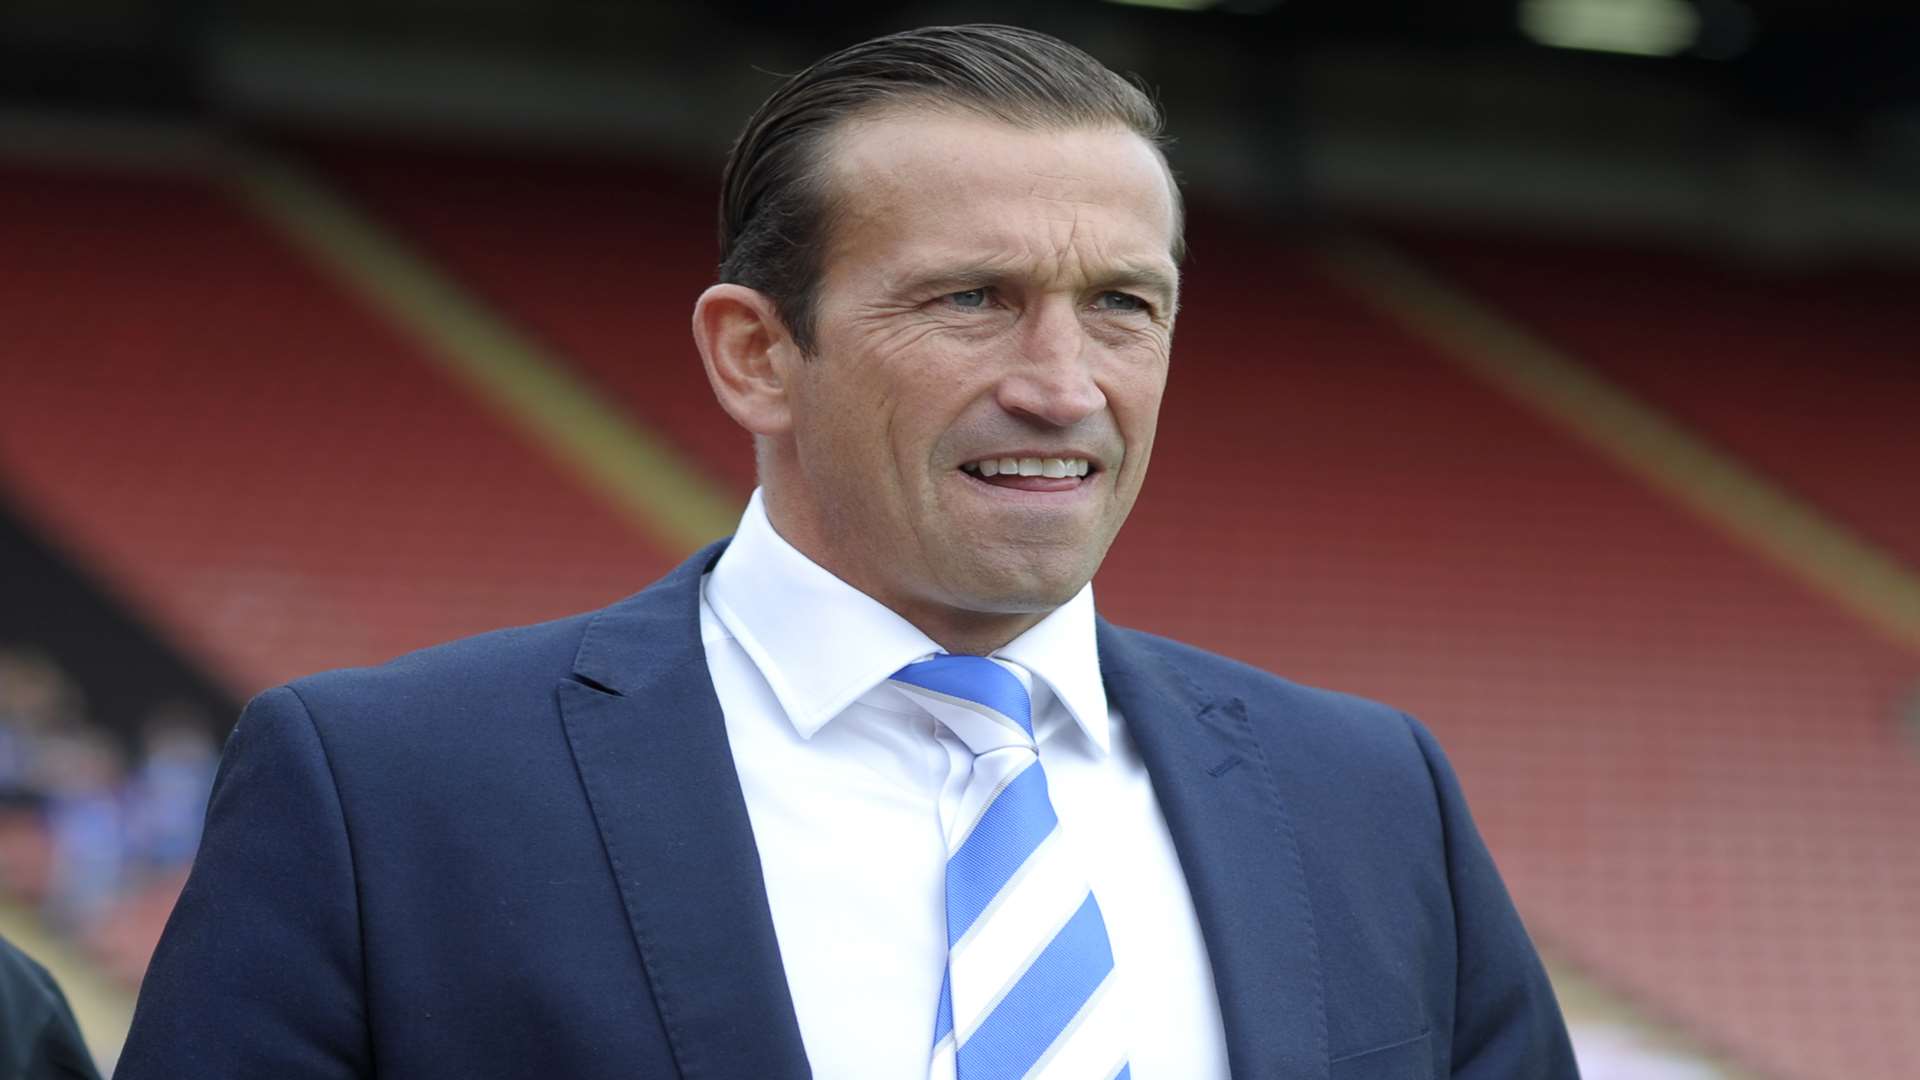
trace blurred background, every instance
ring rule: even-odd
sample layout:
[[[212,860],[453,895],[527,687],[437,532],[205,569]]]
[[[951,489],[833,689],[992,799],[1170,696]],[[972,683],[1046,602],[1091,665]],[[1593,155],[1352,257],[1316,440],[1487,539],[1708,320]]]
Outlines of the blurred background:
[[[1588,1078],[1913,1078],[1920,1061],[1920,23],[1912,6],[1838,0],[1166,0],[1162,3],[673,4],[600,0],[13,0],[0,8],[0,931],[58,972],[104,1065],[116,1056],[138,980],[190,862],[220,741],[246,697],[306,671],[373,662],[452,636],[594,608],[638,589],[731,524],[753,483],[749,444],[712,403],[685,327],[694,296],[712,279],[718,169],[735,131],[778,78],[835,47],[906,25],[989,20],[1047,29],[1158,89],[1191,207],[1189,275],[1154,476],[1096,585],[1108,616],[1417,712],[1441,735],[1568,1008]]]

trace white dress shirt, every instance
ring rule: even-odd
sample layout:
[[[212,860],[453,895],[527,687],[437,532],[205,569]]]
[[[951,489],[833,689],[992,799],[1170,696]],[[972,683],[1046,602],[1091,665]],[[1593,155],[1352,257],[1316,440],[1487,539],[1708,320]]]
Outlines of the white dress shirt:
[[[933,1025],[946,961],[944,805],[958,800],[973,758],[960,740],[884,680],[905,664],[944,650],[906,620],[812,562],[775,533],[755,492],[731,545],[702,584],[702,638],[752,824],[789,987],[813,1073],[824,1080],[925,1078],[931,1059]],[[1104,693],[1096,646],[1091,585],[994,655],[1032,673],[1034,729],[1062,833],[1082,860],[1112,941],[1117,992],[1131,1015],[1131,1074],[1138,1080],[1203,1080],[1228,1077],[1224,1035],[1211,968],[1180,864],[1141,758]]]

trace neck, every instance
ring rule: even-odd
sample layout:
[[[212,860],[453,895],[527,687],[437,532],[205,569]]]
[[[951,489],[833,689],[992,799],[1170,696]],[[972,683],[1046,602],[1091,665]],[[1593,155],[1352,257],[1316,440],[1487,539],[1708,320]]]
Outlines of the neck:
[[[951,654],[986,656],[1009,643],[1045,618],[1047,612],[1027,613],[993,613],[946,611],[943,616],[917,615],[881,598],[876,597]]]
[[[804,557],[900,616],[950,654],[985,656],[1009,643],[1045,618],[1056,607],[980,610],[952,600],[891,588],[889,582],[861,573],[859,561],[834,557],[837,548],[806,526],[806,518],[791,515],[769,486],[762,484],[763,507],[775,532]]]

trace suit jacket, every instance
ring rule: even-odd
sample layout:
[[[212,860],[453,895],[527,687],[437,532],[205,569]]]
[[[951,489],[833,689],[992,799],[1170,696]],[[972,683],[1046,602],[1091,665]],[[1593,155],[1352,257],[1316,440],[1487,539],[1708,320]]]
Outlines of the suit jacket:
[[[246,708],[224,755],[198,860],[148,971],[118,1074],[123,1080],[522,1077],[779,1080],[809,1076],[742,795],[698,632],[699,579],[723,547],[715,544],[645,591],[596,613],[446,644],[373,669],[323,673],[262,694]],[[1234,1077],[1297,1080],[1559,1080],[1577,1075],[1553,994],[1437,744],[1417,722],[1375,703],[1300,686],[1184,645],[1102,623],[1096,632],[1104,678],[1146,763],[1182,861],[1213,965]]]

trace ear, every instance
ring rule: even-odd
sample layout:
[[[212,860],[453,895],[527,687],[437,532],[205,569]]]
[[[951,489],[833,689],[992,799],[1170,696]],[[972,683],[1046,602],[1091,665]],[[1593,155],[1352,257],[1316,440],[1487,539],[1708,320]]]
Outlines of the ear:
[[[704,291],[695,304],[692,332],[719,404],[736,422],[757,436],[785,435],[791,424],[788,377],[801,355],[770,297],[760,292],[737,284],[717,284]]]

